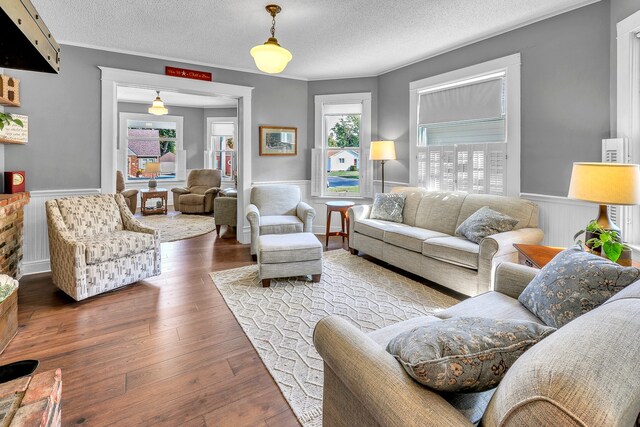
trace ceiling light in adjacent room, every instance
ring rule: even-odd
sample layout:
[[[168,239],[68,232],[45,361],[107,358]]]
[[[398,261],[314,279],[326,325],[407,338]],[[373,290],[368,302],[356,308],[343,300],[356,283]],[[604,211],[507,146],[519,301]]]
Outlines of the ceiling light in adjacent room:
[[[168,111],[166,107],[165,109],[164,103],[160,97],[160,93],[161,92],[157,91],[157,96],[153,102],[151,107],[148,108],[148,112],[151,114],[156,115],[164,115],[168,114]]]
[[[250,53],[254,60],[258,69],[266,73],[273,74],[281,73],[286,67],[288,63],[292,58],[292,54],[288,50],[281,47],[275,37],[275,17],[281,10],[280,6],[271,4],[266,6],[266,9],[272,17],[271,37],[263,44],[256,46],[251,49]]]

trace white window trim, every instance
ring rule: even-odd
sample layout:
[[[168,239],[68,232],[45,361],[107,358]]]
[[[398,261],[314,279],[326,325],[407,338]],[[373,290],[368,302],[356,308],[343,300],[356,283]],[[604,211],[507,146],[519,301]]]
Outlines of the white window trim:
[[[615,133],[618,138],[626,138],[629,142],[628,144],[632,163],[640,163],[640,118],[640,40],[636,38],[636,33],[640,32],[640,10],[621,21],[617,23],[616,61],[617,65],[616,86],[616,129]],[[626,230],[626,234],[634,245],[634,258],[640,256],[640,208],[632,207],[631,221],[626,224],[618,224]]]
[[[324,131],[323,108],[324,104],[362,104],[361,128],[360,151],[361,155],[360,164],[360,185],[361,191],[359,195],[353,195],[353,193],[327,193],[324,183],[323,188],[322,196],[314,196],[314,198],[348,198],[355,199],[371,197],[367,189],[373,187],[366,182],[372,181],[373,166],[372,168],[372,161],[368,160],[368,153],[370,148],[371,138],[371,126],[372,96],[370,92],[365,92],[361,93],[351,93],[341,94],[315,95],[315,135],[314,148],[319,149],[324,147],[323,135]],[[323,183],[327,181],[327,176],[326,167],[322,167],[322,177]],[[312,180],[318,178],[312,176]]]
[[[158,116],[150,114],[120,112],[119,117],[120,122],[119,141],[118,169],[122,170],[126,183],[146,183],[150,180],[130,180],[128,174],[128,156],[127,131],[127,120],[143,121],[168,122],[176,122],[176,175],[175,179],[162,179],[159,183],[171,183],[183,181],[186,174],[186,153],[183,147],[183,116],[174,116],[168,115]]]
[[[504,57],[449,72],[416,81],[410,83],[410,186],[417,186],[418,170],[417,172],[418,141],[419,95],[435,87],[464,81],[470,79],[503,71],[507,80],[506,105],[507,121],[506,125],[507,159],[506,195],[519,197],[520,193],[521,132],[521,105],[520,100],[521,92],[520,66],[521,62],[520,53]]]
[[[212,124],[217,123],[233,123],[234,127],[234,132],[233,137],[236,144],[237,142],[238,122],[236,117],[206,117],[205,130],[204,134],[206,139],[204,145],[205,149],[204,154],[204,167],[210,169],[214,169],[213,158],[213,153],[214,151],[211,142],[212,133],[211,132]],[[238,154],[237,149],[235,150],[236,156],[236,163],[238,160],[237,158]],[[231,182],[234,180],[227,180],[223,179],[223,181]]]

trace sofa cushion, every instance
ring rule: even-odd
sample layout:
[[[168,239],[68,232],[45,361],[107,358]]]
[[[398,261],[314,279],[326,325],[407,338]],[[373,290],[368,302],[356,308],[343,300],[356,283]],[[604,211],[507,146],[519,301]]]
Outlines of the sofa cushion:
[[[289,215],[273,215],[269,216],[260,216],[260,235],[273,234],[279,234],[298,233],[303,232],[303,223],[297,216]]]
[[[387,351],[401,363],[409,375],[422,384],[433,389],[446,392],[483,391],[496,387],[513,363],[528,349],[556,330],[537,323],[515,320],[500,320],[478,317],[460,317],[432,323],[403,333],[392,339],[387,347]]]
[[[624,267],[612,262],[605,258],[585,252],[578,246],[574,246],[555,256],[534,278],[519,297],[519,301],[534,314],[550,326],[559,328],[585,313],[597,307],[629,285],[640,278],[640,270],[634,267]]]
[[[459,227],[465,220],[481,208],[485,206],[519,220],[514,229],[519,229],[527,227],[537,227],[538,223],[538,208],[536,204],[528,200],[518,198],[484,194],[468,194],[459,210],[459,214],[455,228]]]
[[[322,259],[322,245],[316,236],[311,233],[295,233],[283,235],[278,234],[259,236],[257,252],[258,260],[259,264],[274,264],[298,262],[310,261],[314,261]]]
[[[422,247],[422,254],[441,261],[473,269],[478,269],[479,245],[462,237],[453,237],[438,237],[429,239],[423,242]]]
[[[398,223],[402,223],[403,219],[403,212],[406,195],[401,193],[377,193],[375,196],[374,201],[369,218],[372,219],[378,219],[390,221]]]
[[[455,235],[465,237],[470,241],[475,243],[480,244],[483,239],[494,234],[511,231],[517,225],[518,221],[505,214],[503,214],[485,206],[481,208],[464,221],[456,230]]]
[[[387,230],[384,234],[384,242],[416,252],[421,253],[423,242],[427,239],[438,237],[450,237],[443,233],[441,233],[416,227],[404,227],[391,230]]]
[[[194,205],[196,206],[203,205],[204,203],[205,196],[202,194],[184,194],[179,196],[179,201],[180,205],[190,205],[190,206]]]
[[[472,298],[469,298],[449,308],[435,314],[434,316],[443,319],[466,316],[477,317],[484,317],[502,320],[507,319],[524,320],[542,324],[544,323],[523,306],[518,300],[498,292],[490,291]]]
[[[67,228],[77,238],[96,236],[109,233],[116,230],[123,230],[123,225],[122,220],[118,206],[113,195],[93,195],[91,196],[81,196],[58,199],[57,203],[60,213]]]
[[[443,233],[449,235],[453,235],[457,226],[457,219],[462,205],[467,193],[461,192],[429,192],[422,197],[420,204],[416,213],[415,226]]]
[[[354,222],[354,231],[379,240],[383,240],[385,231],[390,230],[395,230],[410,227],[404,224],[391,222],[382,220],[370,219],[361,219]]]
[[[442,320],[433,316],[419,316],[403,321],[395,323],[368,333],[367,335],[383,348],[386,348],[391,340],[402,333],[410,331],[418,327],[427,326],[434,322],[439,322]]]
[[[142,233],[130,231],[116,231],[111,233],[89,237],[81,238],[77,240],[85,244],[85,249],[86,264],[91,265],[96,264],[126,257],[132,255],[155,249],[155,240],[153,234]]]
[[[403,223],[411,226],[415,226],[416,214],[423,196],[428,193],[427,189],[419,187],[394,187],[391,192],[404,194],[406,195],[403,213]]]

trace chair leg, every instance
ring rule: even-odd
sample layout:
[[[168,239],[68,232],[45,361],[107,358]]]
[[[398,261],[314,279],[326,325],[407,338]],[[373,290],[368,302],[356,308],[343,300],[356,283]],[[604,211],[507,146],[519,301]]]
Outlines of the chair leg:
[[[326,230],[326,238],[325,247],[328,248],[329,237],[330,231],[331,216],[331,212],[327,207],[327,211]]]
[[[252,260],[255,262],[257,262],[257,255],[255,254],[250,255],[252,256]]]
[[[216,233],[218,237],[220,237],[220,233],[221,225],[216,225]]]
[[[320,282],[321,278],[321,274],[315,274],[313,275],[312,276],[312,281],[316,283]]]
[[[345,233],[345,215],[344,211],[342,211],[340,212],[341,218],[341,232],[344,233]],[[344,246],[345,237],[343,233],[342,238],[342,242]]]
[[[358,250],[354,248],[350,248],[349,250],[352,255],[358,255],[359,253],[359,251]]]
[[[271,279],[262,279],[262,284],[263,288],[265,288],[270,287]]]

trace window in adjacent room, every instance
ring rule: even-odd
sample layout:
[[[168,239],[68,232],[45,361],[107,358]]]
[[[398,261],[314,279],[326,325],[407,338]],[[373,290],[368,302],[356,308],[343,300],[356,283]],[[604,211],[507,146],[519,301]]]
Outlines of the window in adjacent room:
[[[371,195],[371,163],[368,159],[368,150],[371,138],[371,93],[362,93],[359,94],[321,95],[315,96],[316,120],[315,128],[316,132],[315,147],[312,152],[312,195],[329,197],[356,196],[364,197]]]
[[[122,169],[126,170],[126,181],[146,181],[152,177],[145,170],[148,163],[160,163],[160,172],[156,175],[156,180],[176,180],[178,175],[180,162],[177,161],[177,155],[182,147],[182,124],[183,118],[178,116],[165,116],[159,117],[154,115],[121,113],[120,117],[121,123],[120,140],[122,145],[121,149],[126,150],[126,160],[123,160]]]
[[[237,151],[236,138],[236,117],[207,117],[207,141],[208,149],[205,153],[205,166],[209,168],[216,169],[221,171],[221,179],[224,181],[234,181],[237,175],[237,166],[236,155]]]
[[[520,124],[519,109],[519,54],[411,83],[412,121],[410,176],[413,185],[423,186],[431,190],[456,191],[502,195],[519,195]]]

